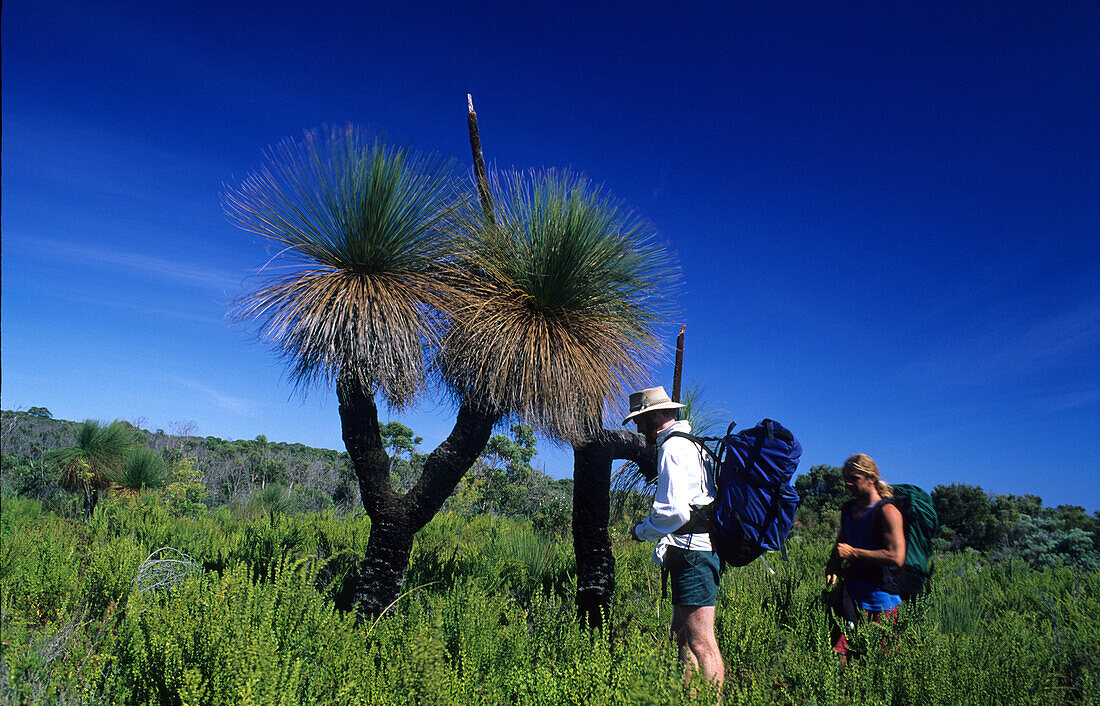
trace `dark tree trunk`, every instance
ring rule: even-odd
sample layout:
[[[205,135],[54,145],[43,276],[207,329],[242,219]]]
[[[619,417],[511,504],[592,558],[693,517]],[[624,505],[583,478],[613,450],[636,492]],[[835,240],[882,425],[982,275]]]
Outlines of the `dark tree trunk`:
[[[371,521],[371,529],[354,596],[360,619],[381,614],[390,608],[400,596],[415,534],[434,516],[485,446],[499,415],[466,403],[460,407],[453,432],[427,457],[420,479],[406,495],[395,493],[391,486],[389,473],[390,461],[382,443],[376,406],[372,395],[351,383],[340,382],[337,386],[343,437],[359,482],[363,505]]]
[[[389,609],[400,597],[416,531],[400,514],[398,507],[398,512],[384,518],[381,513],[371,517],[371,527],[367,545],[356,586],[354,596],[359,618],[378,615]]]
[[[617,459],[633,461],[643,467],[656,466],[655,446],[646,444],[643,436],[625,431],[603,430],[588,441],[574,446],[574,494],[572,527],[578,579],[577,602],[578,617],[592,627],[601,626],[608,609],[615,585],[614,573],[615,563],[608,531],[610,500],[611,469],[613,460]]]
[[[84,499],[83,508],[85,521],[87,521],[93,516],[95,507],[98,501],[98,489],[93,487],[86,487],[84,490]]]

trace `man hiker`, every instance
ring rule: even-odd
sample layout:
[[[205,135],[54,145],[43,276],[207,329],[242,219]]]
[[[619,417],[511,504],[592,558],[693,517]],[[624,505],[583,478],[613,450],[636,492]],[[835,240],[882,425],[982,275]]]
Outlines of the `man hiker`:
[[[863,618],[879,623],[885,619],[896,623],[898,608],[902,601],[899,594],[898,569],[905,562],[906,546],[901,510],[886,500],[894,495],[891,487],[881,480],[877,464],[867,454],[855,454],[848,458],[842,470],[846,490],[854,498],[842,508],[841,526],[836,545],[826,568],[826,585],[832,588],[842,576],[846,584],[835,589],[850,595],[848,615],[844,620],[853,623]],[[848,640],[844,631],[838,628],[833,631],[833,648],[845,662],[848,652]]]
[[[662,387],[654,387],[630,394],[630,412],[623,421],[624,425],[633,419],[639,432],[658,446],[658,469],[657,488],[650,514],[631,529],[632,537],[638,541],[658,541],[653,558],[671,578],[673,611],[672,630],[688,680],[694,671],[701,671],[704,678],[721,686],[724,678],[724,665],[714,633],[715,607],[721,568],[718,555],[712,550],[704,508],[713,502],[716,495],[712,469],[698,445],[689,439],[671,434],[675,432],[691,433],[687,420],[678,421],[679,409],[685,406],[671,400]]]

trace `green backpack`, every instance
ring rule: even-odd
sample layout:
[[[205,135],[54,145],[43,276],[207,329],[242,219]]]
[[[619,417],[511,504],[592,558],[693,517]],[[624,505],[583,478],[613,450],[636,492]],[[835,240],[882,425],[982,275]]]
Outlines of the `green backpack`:
[[[903,600],[926,594],[929,589],[928,583],[932,572],[930,562],[932,551],[932,539],[940,528],[938,517],[929,494],[917,486],[908,484],[892,485],[894,496],[885,500],[898,508],[903,518],[906,544],[905,560],[897,576],[899,593]],[[874,531],[879,537],[882,532],[882,510],[880,505],[873,521]]]

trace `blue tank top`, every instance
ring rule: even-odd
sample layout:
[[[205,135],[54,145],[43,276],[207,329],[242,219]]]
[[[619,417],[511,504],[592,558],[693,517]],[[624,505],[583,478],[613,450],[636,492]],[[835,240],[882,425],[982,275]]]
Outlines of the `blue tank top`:
[[[848,581],[848,588],[853,600],[865,610],[880,611],[890,610],[901,604],[900,596],[872,586],[858,576],[852,576]],[[855,506],[843,517],[846,542],[855,548],[872,550],[880,549],[880,542],[874,537],[873,526],[873,517],[882,499],[858,519],[851,517],[855,510]],[[853,567],[856,571],[873,565],[853,561]]]

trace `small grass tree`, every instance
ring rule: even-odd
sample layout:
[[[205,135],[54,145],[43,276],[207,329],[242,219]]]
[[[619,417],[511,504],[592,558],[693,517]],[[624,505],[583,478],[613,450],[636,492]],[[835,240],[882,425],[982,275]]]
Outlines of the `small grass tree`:
[[[138,446],[132,450],[123,463],[114,478],[115,483],[119,491],[129,494],[139,494],[145,490],[161,489],[168,481],[168,472],[162,456],[152,449],[142,446]]]
[[[94,420],[87,420],[74,430],[75,446],[56,449],[48,453],[47,460],[59,470],[60,484],[65,489],[82,493],[85,519],[90,518],[98,501],[100,491],[109,488],[116,479],[137,443],[133,427],[125,422],[117,420],[105,426]]]

